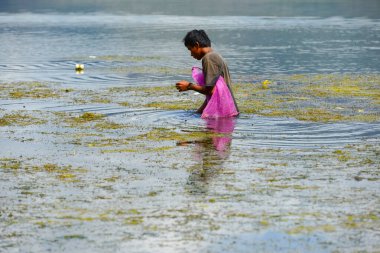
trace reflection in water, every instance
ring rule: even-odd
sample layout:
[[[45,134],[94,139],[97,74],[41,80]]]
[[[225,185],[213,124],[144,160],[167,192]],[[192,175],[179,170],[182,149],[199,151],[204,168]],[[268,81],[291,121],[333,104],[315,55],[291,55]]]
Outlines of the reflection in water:
[[[223,162],[227,159],[230,153],[230,149],[232,138],[232,134],[234,130],[236,119],[234,118],[221,118],[217,119],[205,119],[206,123],[206,128],[210,133],[209,137],[192,142],[195,145],[193,151],[193,159],[198,162],[190,168],[190,175],[187,182],[188,192],[195,194],[202,194],[207,192],[209,182],[217,176],[222,169]]]

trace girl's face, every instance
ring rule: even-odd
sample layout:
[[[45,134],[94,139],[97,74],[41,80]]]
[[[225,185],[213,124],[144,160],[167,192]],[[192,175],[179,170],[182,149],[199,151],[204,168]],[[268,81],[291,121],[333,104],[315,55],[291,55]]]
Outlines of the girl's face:
[[[203,56],[202,48],[198,45],[194,45],[196,46],[189,46],[187,47],[190,52],[192,57],[198,60],[201,60]]]

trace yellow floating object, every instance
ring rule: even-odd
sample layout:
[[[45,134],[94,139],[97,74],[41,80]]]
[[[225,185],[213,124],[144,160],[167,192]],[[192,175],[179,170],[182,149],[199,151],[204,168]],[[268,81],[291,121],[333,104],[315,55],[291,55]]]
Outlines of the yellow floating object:
[[[270,81],[268,80],[264,80],[262,83],[262,88],[267,89],[269,87]]]
[[[75,66],[75,70],[78,71],[83,71],[84,69],[84,65],[82,64],[76,64]]]

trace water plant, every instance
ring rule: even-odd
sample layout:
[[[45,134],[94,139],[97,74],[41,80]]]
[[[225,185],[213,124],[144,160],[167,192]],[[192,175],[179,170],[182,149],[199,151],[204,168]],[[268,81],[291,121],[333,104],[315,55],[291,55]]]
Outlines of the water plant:
[[[33,82],[26,82],[4,83],[0,84],[0,97],[6,98],[19,99],[29,98],[32,99],[58,98],[61,96],[62,90],[52,88],[46,83],[31,81]]]
[[[11,125],[23,126],[34,125],[43,124],[47,122],[45,119],[36,118],[36,117],[26,114],[28,113],[14,112],[16,113],[7,114],[3,115],[0,119],[0,127],[3,126],[13,126]]]

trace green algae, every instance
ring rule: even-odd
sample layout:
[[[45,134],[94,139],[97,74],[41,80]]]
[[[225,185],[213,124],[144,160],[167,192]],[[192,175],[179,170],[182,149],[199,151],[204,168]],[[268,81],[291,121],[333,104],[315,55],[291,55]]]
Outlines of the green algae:
[[[23,234],[15,232],[11,232],[13,233],[5,234],[4,237],[9,238],[13,238],[22,237],[23,235]]]
[[[227,214],[227,218],[242,218],[255,219],[259,216],[248,213],[235,212],[233,212],[235,213],[231,213]]]
[[[376,223],[379,219],[379,215],[375,213],[371,212],[370,213],[364,214],[349,214],[345,217],[342,218],[341,225],[343,227],[346,229],[350,229],[369,228],[374,227]]]
[[[210,203],[216,203],[216,200],[213,198],[212,198],[207,201]]]
[[[371,76],[357,75],[328,75],[324,76],[320,75],[319,76],[312,78],[309,85],[303,88],[304,91],[312,95],[322,97],[364,97],[372,99],[380,97],[380,77],[375,75]]]
[[[0,119],[0,127],[3,126],[11,126],[15,125],[20,126],[25,126],[34,125],[45,124],[47,121],[43,119],[38,118],[29,115],[25,113],[16,112],[18,113],[7,114],[3,115]]]
[[[4,83],[0,84],[0,97],[4,98],[19,99],[27,98],[34,99],[57,98],[61,96],[64,91],[56,89],[51,88],[47,83],[36,82],[32,82],[26,82]]]
[[[149,197],[154,197],[158,195],[158,193],[154,191],[150,191],[147,195]]]
[[[238,103],[239,110],[243,113],[254,114],[259,113],[266,110],[276,108],[274,101],[267,101],[265,97],[269,94],[268,91],[264,91],[261,89],[259,84],[249,83],[238,83],[233,85],[233,91],[236,99]]]
[[[276,188],[281,189],[286,189],[303,190],[317,190],[321,187],[315,186],[310,186],[295,184],[270,184],[270,186],[276,189]]]
[[[124,220],[124,224],[129,225],[139,225],[143,223],[144,221],[143,217],[135,216],[137,217],[129,217]]]
[[[78,121],[76,122],[81,123],[97,120],[98,120],[104,117],[104,115],[96,113],[86,112],[81,115],[81,116],[74,118],[74,121]]]
[[[246,205],[259,203],[267,197],[285,192],[285,201],[287,195],[310,194],[313,202],[326,201],[326,205],[339,205],[340,201],[326,197],[323,184],[326,179],[322,168],[331,165],[335,174],[339,169],[350,170],[345,176],[351,181],[356,175],[359,182],[349,182],[360,184],[366,183],[373,184],[372,180],[378,180],[379,175],[376,169],[379,151],[375,145],[348,145],[337,150],[325,150],[317,154],[295,155],[299,150],[284,151],[283,149],[260,148],[247,151],[236,148],[232,158],[226,158],[227,164],[219,164],[213,161],[202,160],[202,164],[206,169],[198,165],[194,166],[194,171],[189,170],[191,163],[173,158],[182,147],[177,147],[182,141],[191,143],[186,149],[202,144],[202,140],[215,136],[223,136],[204,131],[182,131],[172,128],[163,128],[143,129],[144,133],[127,138],[116,131],[99,134],[101,130],[123,129],[124,125],[110,122],[103,116],[81,114],[77,117],[81,119],[73,122],[73,126],[90,126],[92,130],[87,132],[75,129],[69,129],[70,133],[50,135],[76,139],[72,143],[83,147],[74,146],[75,149],[90,153],[95,153],[103,158],[124,157],[128,160],[137,155],[145,156],[148,166],[164,170],[173,166],[179,170],[171,172],[190,172],[199,173],[200,177],[195,178],[196,183],[203,183],[212,189],[200,197],[187,192],[190,201],[188,205],[179,205],[175,212],[148,209],[141,212],[141,205],[132,203],[137,199],[148,202],[161,200],[165,195],[157,197],[162,190],[172,189],[166,186],[149,191],[139,192],[133,195],[134,189],[124,185],[128,192],[117,193],[114,186],[137,180],[143,180],[143,176],[134,176],[132,173],[143,173],[144,166],[139,167],[139,172],[134,171],[121,165],[104,165],[110,173],[106,175],[88,175],[84,184],[66,184],[66,182],[77,182],[84,177],[78,167],[45,162],[40,165],[29,164],[10,158],[0,159],[0,168],[31,173],[36,172],[53,179],[54,184],[63,181],[66,188],[81,185],[82,189],[95,187],[97,193],[93,195],[87,191],[92,197],[91,202],[105,204],[111,203],[117,198],[114,211],[98,211],[99,205],[90,203],[93,210],[80,211],[59,216],[50,224],[50,220],[41,217],[51,215],[51,208],[61,209],[66,202],[70,205],[90,205],[86,197],[79,200],[75,198],[59,199],[50,207],[44,206],[39,217],[40,221],[32,220],[33,225],[42,229],[51,226],[54,222],[59,227],[91,224],[106,222],[121,224],[133,234],[137,228],[152,231],[176,231],[199,230],[207,236],[209,231],[224,230],[228,224],[253,224],[248,229],[268,230],[272,227],[293,235],[323,233],[327,236],[337,234],[342,230],[349,230],[353,233],[374,230],[379,218],[377,211],[367,214],[342,214],[338,217],[330,214],[283,213],[268,203],[266,207],[274,208],[273,214],[261,215],[260,211],[241,208],[240,202]],[[256,98],[261,100],[263,107],[254,112],[262,115],[271,113],[279,104],[284,106],[278,110],[287,110],[283,114],[276,117],[297,117],[301,110],[297,104],[310,100],[297,95],[284,97],[279,94],[271,93],[277,89],[276,84],[272,83],[266,90],[257,86]],[[308,115],[299,119],[321,122],[352,120],[353,116],[340,115],[346,118],[332,119],[332,115],[324,115],[323,111],[317,112],[309,105],[304,109]],[[38,190],[22,188],[18,193],[25,199],[33,198],[42,201],[45,197],[38,196]],[[67,231],[67,240],[76,239],[78,231]],[[244,159],[254,163],[240,166],[238,161]],[[112,153],[130,152],[134,154],[118,155],[112,157]],[[178,193],[172,193],[174,201],[182,193],[180,188]],[[278,96],[271,105],[267,99],[272,96]],[[161,180],[161,173],[154,174],[153,170],[148,171]],[[297,171],[296,159],[303,163]],[[66,113],[63,119],[68,118],[72,121],[73,116]],[[316,175],[309,177],[309,170],[315,170]],[[167,224],[171,222],[179,225],[174,228]],[[312,113],[323,115],[312,119]],[[249,110],[249,98],[245,107],[244,110]],[[123,205],[128,206],[125,210],[118,209]],[[200,238],[200,236],[192,235],[187,238]],[[241,179],[242,175],[246,175],[249,180]],[[165,94],[165,87],[163,87],[159,92]],[[160,159],[152,160],[153,156],[160,156]],[[349,196],[347,202],[356,200]],[[172,185],[173,176],[167,182]],[[216,168],[212,173],[208,167]],[[160,152],[172,149],[174,152]],[[182,187],[183,182],[175,182]],[[313,196],[321,193],[321,198]],[[293,113],[291,108],[299,109]],[[211,151],[207,149],[202,155]],[[120,170],[126,174],[118,174]],[[153,155],[148,152],[158,152]],[[243,170],[246,165],[250,168]],[[130,101],[128,106],[134,105]],[[254,159],[248,160],[251,155]]]
[[[328,224],[324,224],[326,225],[308,226],[303,225],[297,226],[287,231],[288,234],[298,234],[313,233],[317,231],[321,231],[329,233],[330,232],[334,232],[336,231],[336,227],[332,225]]]
[[[261,83],[237,83],[233,88],[237,102],[242,113],[255,114],[273,117],[289,117],[304,121],[325,122],[355,121],[366,122],[374,122],[380,120],[379,108],[380,90],[380,75],[361,76],[351,75],[337,75],[304,75],[282,76],[279,82],[281,85],[274,83],[269,86],[268,89],[263,89]],[[335,100],[330,98],[345,98],[344,106]],[[364,98],[366,103],[362,104]]]
[[[95,59],[96,61],[100,60],[105,61],[122,61],[129,62],[127,61],[134,62],[141,62],[146,61],[159,60],[163,58],[160,56],[141,56],[123,55],[101,55],[99,56],[94,56],[89,58],[91,59]]]
[[[74,127],[77,126],[79,126],[90,122],[97,121],[98,121],[104,118],[104,116],[103,114],[88,112],[86,112],[81,115],[72,117],[67,117],[69,116],[63,113],[60,113],[61,116],[66,116],[64,119],[64,121]]]
[[[74,128],[80,128],[84,129],[89,128],[93,128],[99,131],[110,130],[115,130],[128,128],[129,126],[125,124],[121,124],[110,121],[112,120],[107,119],[105,115],[98,113],[86,112],[80,115],[76,115],[61,112],[55,113],[56,118],[57,116],[56,123],[59,124],[63,123],[68,126]],[[100,137],[102,136],[98,131],[93,133],[85,133],[80,136],[76,133],[73,137],[79,140],[83,137],[92,136],[96,136]]]
[[[87,171],[86,169],[82,168],[74,168],[70,165],[62,166],[55,164],[49,163],[47,163],[41,166],[32,166],[33,171],[41,171],[56,175],[54,176],[61,181],[68,182],[78,182],[77,175],[79,173],[83,173]]]
[[[107,92],[112,95],[119,94],[130,94],[128,95],[123,95],[126,97],[130,97],[131,100],[125,100],[125,98],[119,99],[122,101],[117,101],[117,103],[123,106],[132,107],[144,107],[161,109],[168,110],[194,110],[194,103],[199,103],[199,107],[202,102],[199,98],[195,98],[196,101],[187,97],[186,98],[177,96],[178,92],[174,90],[174,86],[147,86],[145,87],[117,87],[109,88]]]
[[[11,158],[0,158],[0,168],[4,169],[8,169],[18,171],[22,170],[26,171],[30,173],[34,173],[43,172],[54,175],[58,180],[65,182],[78,182],[77,176],[80,174],[86,173],[87,169],[80,167],[75,168],[70,165],[61,166],[57,164],[51,163],[46,163],[42,165],[35,165],[19,159]]]
[[[110,121],[103,121],[98,123],[97,122],[94,127],[99,130],[113,130],[118,129],[127,128],[127,126],[122,124],[115,123]]]
[[[152,102],[144,105],[147,107],[155,108],[159,109],[170,110],[194,110],[194,102],[187,100],[188,101],[183,101],[173,102],[169,101],[165,102]]]
[[[119,102],[118,104],[122,106],[126,107],[130,106],[130,103],[128,102]]]
[[[130,141],[129,139],[117,138],[118,139],[110,138],[105,138],[103,139],[98,139],[96,140],[83,143],[85,146],[92,147],[100,147],[117,146],[126,145],[130,143]]]
[[[97,220],[93,217],[80,216],[68,215],[64,215],[60,217],[59,218],[59,219],[70,220],[74,220],[84,222],[91,222]]]
[[[260,220],[259,224],[265,227],[266,227],[270,226],[270,222],[266,220]]]
[[[294,75],[274,76],[272,80],[268,80],[269,85],[264,90],[262,82],[250,83],[237,83],[232,86],[241,114],[255,114],[270,117],[289,117],[304,121],[323,122],[338,122],[345,121],[368,122],[375,122],[380,120],[380,76],[375,74],[368,75],[340,74],[331,74],[321,75]],[[66,99],[76,103],[86,104],[91,103],[98,103],[109,104],[114,103],[132,108],[137,107],[144,107],[168,110],[196,110],[203,100],[201,96],[189,96],[185,98],[177,93],[174,86],[162,86],[158,85],[141,87],[114,87],[96,92],[89,90],[75,92],[71,89],[56,88],[51,84],[32,82],[19,82],[21,83],[3,84],[0,89],[0,96],[18,98],[60,98],[64,94]],[[76,123],[82,123],[90,120],[79,116]],[[0,126],[8,123],[4,120],[0,120]],[[108,129],[118,128],[114,125]]]
[[[134,87],[135,86],[129,87],[112,87],[108,89],[107,88],[107,92],[111,93],[131,93],[135,95],[142,96],[153,96],[151,97],[158,96],[163,96],[171,94],[175,93],[174,92],[173,87],[169,86],[164,86],[154,85],[156,86],[152,86]]]
[[[348,151],[337,150],[333,152],[337,157],[337,159],[341,162],[346,162],[352,159],[352,158],[349,153]]]
[[[139,224],[143,222],[143,217],[141,216],[141,212],[136,209],[123,210],[121,209],[105,209],[99,211],[81,208],[69,208],[63,212],[56,214],[56,219],[61,220],[73,222],[87,223],[98,222],[98,221],[103,222],[115,222],[115,221],[126,224],[131,225],[135,225]],[[104,200],[108,199],[97,195],[96,199],[100,199]]]
[[[136,153],[141,151],[140,149],[132,148],[123,148],[119,149],[113,149],[101,150],[102,155],[103,154],[112,153]],[[146,149],[142,149],[146,152],[150,152]]]
[[[380,77],[375,74],[366,76],[346,75],[332,74],[334,75],[294,75],[277,77],[277,79],[268,81],[270,83],[267,88],[262,88],[262,83],[237,83],[232,86],[241,114],[255,114],[270,117],[282,117],[295,118],[302,121],[327,122],[357,121],[362,122],[375,122],[380,120],[379,108],[380,102]],[[122,105],[131,107],[138,106],[168,110],[196,110],[202,102],[202,96],[188,97],[179,96],[173,86],[154,86],[152,87],[116,87],[108,89],[108,93],[113,94],[122,93],[131,95],[131,100],[117,102]]]
[[[94,97],[88,102],[91,103],[95,103],[104,104],[108,104],[112,103],[112,100],[107,98],[98,98]]]
[[[22,162],[16,159],[10,158],[0,158],[0,168],[6,169],[17,170],[21,168]]]
[[[145,133],[130,137],[126,138],[105,138],[89,141],[79,141],[76,144],[97,148],[100,147],[111,147],[108,149],[102,149],[101,153],[105,154],[110,153],[140,153],[161,152],[170,150],[176,147],[177,143],[188,142],[200,141],[206,138],[209,138],[213,136],[224,136],[223,134],[219,134],[207,132],[200,131],[196,132],[177,132],[167,128],[154,128],[149,131]],[[162,145],[161,142],[163,141],[167,141],[174,142],[170,145]]]
[[[140,215],[142,213],[136,209],[129,209],[127,213],[130,214],[136,215]]]
[[[369,113],[365,114],[360,114],[352,115],[349,117],[347,119],[354,122],[375,122],[380,121],[380,114],[378,113]]]
[[[337,122],[342,121],[348,118],[346,116],[331,112],[330,111],[318,108],[303,108],[305,109],[283,110],[274,110],[270,112],[266,113],[260,113],[264,116],[281,117],[286,117],[295,118],[302,121],[323,122]]]
[[[200,140],[212,137],[221,137],[226,135],[224,134],[214,133],[206,131],[181,132],[177,132],[167,128],[153,128],[152,130],[144,134],[139,135],[133,138],[136,140],[139,139],[143,139],[151,141],[174,141],[178,142],[185,141],[191,141]]]
[[[25,98],[34,98],[38,99],[45,98],[56,98],[60,96],[51,89],[45,88],[35,88],[35,89],[27,91],[18,89],[10,92],[9,95],[9,97],[14,99]]]
[[[185,69],[181,68],[177,68],[162,66],[127,66],[123,67],[119,66],[117,67],[111,68],[111,71],[119,73],[125,73],[146,74],[157,74],[174,75],[187,74],[191,74],[191,73],[188,68]]]
[[[63,238],[67,240],[72,239],[87,239],[87,237],[83,235],[79,234],[71,234],[69,235],[65,235]]]
[[[148,147],[130,148],[112,149],[101,150],[102,155],[103,154],[110,153],[145,153],[156,152],[160,152],[170,150],[174,148],[170,146],[164,146],[162,147]]]
[[[46,228],[47,226],[46,222],[41,221],[37,221],[36,223],[35,221],[35,225],[36,225],[40,228]]]

